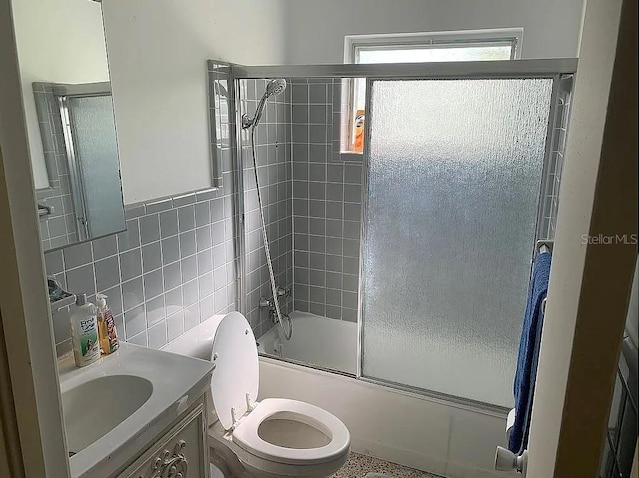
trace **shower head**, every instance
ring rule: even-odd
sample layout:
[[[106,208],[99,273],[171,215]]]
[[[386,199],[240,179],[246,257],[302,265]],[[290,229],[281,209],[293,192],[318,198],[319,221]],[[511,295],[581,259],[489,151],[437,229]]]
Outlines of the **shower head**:
[[[250,118],[245,114],[242,118],[242,128],[247,129],[258,125],[262,115],[264,107],[268,98],[275,96],[283,92],[286,88],[286,80],[282,79],[276,79],[270,81],[267,85],[264,93],[258,104],[254,117]]]
[[[286,88],[287,84],[285,79],[276,79],[269,82],[266,87],[264,95],[268,98],[279,94],[283,92]]]

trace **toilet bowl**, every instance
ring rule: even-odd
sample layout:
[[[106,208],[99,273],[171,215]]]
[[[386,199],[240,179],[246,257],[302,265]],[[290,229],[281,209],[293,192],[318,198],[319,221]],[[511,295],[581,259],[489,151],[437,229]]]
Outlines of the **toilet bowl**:
[[[255,337],[245,317],[237,312],[232,312],[222,319],[215,332],[211,356],[214,367],[211,383],[210,398],[217,417],[209,427],[208,436],[212,462],[228,476],[263,478],[290,477],[322,478],[329,476],[341,467],[348,458],[350,446],[350,434],[345,425],[335,416],[323,409],[301,401],[278,398],[269,398],[258,402],[259,365]]]

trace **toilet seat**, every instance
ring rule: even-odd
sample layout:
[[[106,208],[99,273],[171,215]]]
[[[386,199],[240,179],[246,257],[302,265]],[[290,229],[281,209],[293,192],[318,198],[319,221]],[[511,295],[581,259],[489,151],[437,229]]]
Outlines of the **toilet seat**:
[[[350,436],[347,428],[338,418],[323,409],[307,403],[295,400],[270,398],[263,400],[245,417],[233,431],[232,436],[233,441],[248,452],[263,459],[290,464],[316,464],[332,461],[344,454],[350,445]],[[280,446],[269,442],[259,436],[259,429],[261,424],[273,417],[300,422],[317,429],[328,437],[329,443],[323,446],[312,448],[292,448]]]
[[[237,312],[231,312],[224,317],[217,327],[214,338],[211,359],[214,364],[210,394],[218,420],[209,429],[210,442],[213,449],[228,463],[240,464],[254,476],[259,478],[290,477],[328,477],[345,462],[349,454],[350,434],[345,425],[331,413],[313,405],[295,400],[272,398],[257,402],[259,378],[259,365],[255,337],[245,317]],[[260,436],[262,425],[266,426],[262,431],[271,441]]]

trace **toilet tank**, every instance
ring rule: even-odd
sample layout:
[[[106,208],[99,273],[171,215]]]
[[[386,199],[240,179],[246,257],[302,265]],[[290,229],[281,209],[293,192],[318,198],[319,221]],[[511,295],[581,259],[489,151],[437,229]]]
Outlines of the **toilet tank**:
[[[169,352],[188,356],[210,361],[212,353],[213,341],[217,328],[225,315],[215,315],[199,324],[183,334],[163,347],[162,350]],[[212,425],[218,421],[210,391],[209,389],[206,393],[207,407],[207,418],[208,426]]]
[[[186,332],[163,347],[162,350],[178,354],[202,359],[207,361],[211,360],[213,340],[218,326],[225,315],[214,315]]]

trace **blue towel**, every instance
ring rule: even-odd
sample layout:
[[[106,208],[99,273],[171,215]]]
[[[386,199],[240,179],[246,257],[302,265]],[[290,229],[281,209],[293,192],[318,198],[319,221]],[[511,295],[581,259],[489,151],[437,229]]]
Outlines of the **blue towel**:
[[[530,419],[537,370],[539,350],[543,319],[542,303],[547,294],[551,262],[551,255],[548,251],[539,254],[534,262],[533,275],[531,281],[519,348],[517,367],[514,381],[515,415],[515,422],[509,436],[509,449],[519,455],[526,449],[528,439]]]

